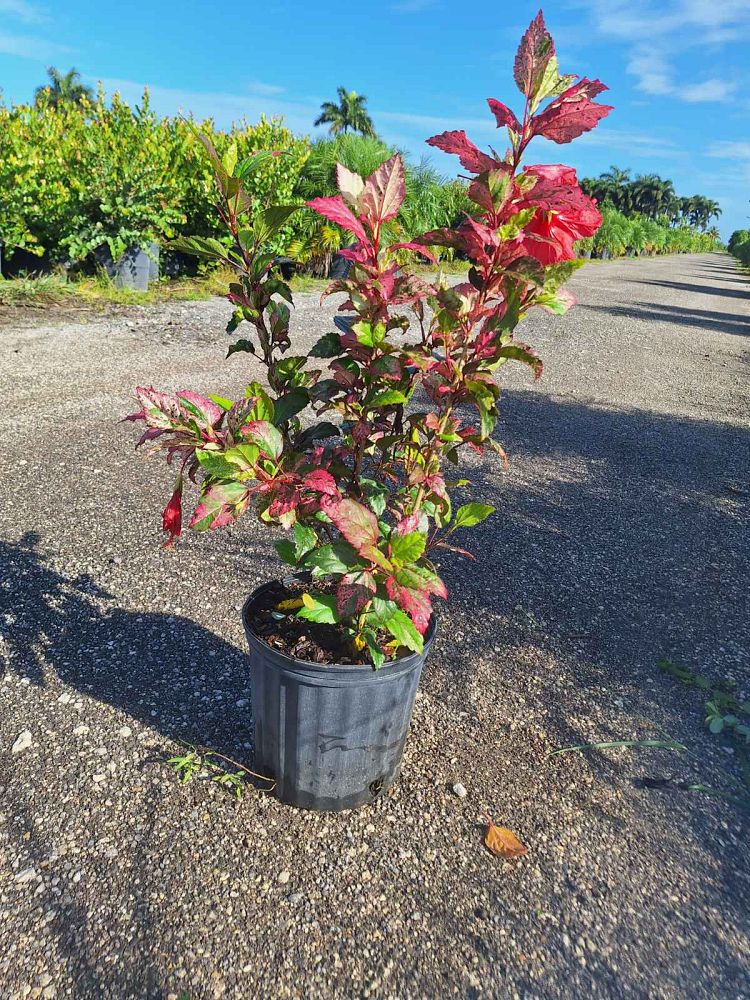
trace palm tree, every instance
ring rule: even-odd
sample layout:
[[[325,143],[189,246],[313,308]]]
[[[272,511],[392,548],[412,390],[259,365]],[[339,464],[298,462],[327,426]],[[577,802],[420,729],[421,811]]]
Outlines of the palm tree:
[[[337,91],[339,100],[338,104],[328,101],[324,102],[321,106],[321,113],[314,123],[315,126],[327,124],[331,135],[337,135],[351,130],[373,138],[376,134],[373,123],[366,109],[366,97],[358,94],[354,91],[348,91],[343,87],[339,87]]]
[[[78,104],[84,101],[94,104],[95,98],[93,90],[82,83],[80,74],[75,68],[71,68],[66,74],[62,74],[56,67],[50,66],[46,71],[49,78],[49,83],[36,89],[35,98],[37,104],[46,103],[53,107]]]

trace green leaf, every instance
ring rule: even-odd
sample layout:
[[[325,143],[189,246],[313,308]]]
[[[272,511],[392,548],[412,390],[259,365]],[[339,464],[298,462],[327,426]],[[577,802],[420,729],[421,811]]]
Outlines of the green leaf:
[[[257,420],[243,426],[243,435],[245,439],[255,444],[270,458],[275,460],[279,458],[283,450],[283,438],[281,432],[270,422],[263,420]]]
[[[394,616],[399,609],[395,602],[388,599],[374,596],[370,614],[378,625],[383,625],[386,620]]]
[[[424,552],[426,544],[426,536],[418,531],[414,531],[404,535],[392,534],[390,540],[392,558],[402,563],[412,563],[417,561],[421,557]]]
[[[301,388],[296,388],[285,395],[277,398],[275,405],[274,424],[280,425],[288,421],[295,415],[304,409],[309,403],[309,393],[305,390]]]
[[[340,428],[327,421],[324,421],[304,430],[297,438],[295,446],[299,450],[304,450],[316,440],[326,439],[325,438],[338,436],[340,433]]]
[[[241,339],[229,346],[226,357],[228,358],[234,354],[242,352],[255,354],[255,348],[251,341],[246,339]]]
[[[280,539],[273,542],[278,554],[283,561],[293,566],[297,566],[296,549],[295,543],[288,539]]]
[[[216,239],[204,239],[196,237],[180,237],[173,240],[168,244],[170,249],[213,260],[229,260],[227,248]]]
[[[305,594],[303,598],[305,602],[305,606],[298,612],[297,617],[317,623],[322,624],[336,624],[338,620],[336,613],[336,603],[334,595],[314,595]]]
[[[253,222],[253,231],[256,241],[261,245],[268,242],[282,227],[293,213],[298,210],[298,206],[271,206],[256,213]]]
[[[195,455],[204,471],[210,476],[221,479],[230,479],[236,476],[238,472],[237,466],[232,464],[221,454],[215,452],[200,450],[196,450]]]
[[[367,405],[370,407],[404,404],[408,401],[408,397],[400,390],[386,390],[376,395]]]
[[[399,609],[383,622],[384,626],[399,643],[417,654],[423,652],[424,644],[423,638],[406,613]]]
[[[231,400],[214,394],[209,394],[207,397],[221,407],[225,411],[229,411],[235,403]]]
[[[459,508],[456,513],[454,522],[450,530],[451,532],[461,527],[472,527],[486,520],[496,509],[490,505],[479,503],[469,503]]]
[[[296,561],[298,562],[312,549],[318,544],[318,537],[314,530],[297,522],[294,526],[295,548]]]
[[[330,332],[325,334],[318,340],[309,353],[311,357],[324,358],[334,357],[342,353],[341,340],[340,335],[335,332]]]
[[[236,170],[236,175],[243,181],[265,163],[273,157],[278,154],[278,151],[265,150],[261,150],[254,153],[240,162]]]
[[[240,444],[225,452],[224,455],[228,463],[243,472],[252,472],[255,476],[255,469],[260,453],[257,445],[247,444]],[[236,471],[232,474],[236,475]]]
[[[360,321],[351,326],[358,342],[364,346],[371,347],[377,347],[385,341],[386,337],[386,329],[384,325],[380,323],[373,325],[365,321]]]
[[[312,568],[313,576],[344,575],[357,565],[359,561],[355,548],[347,542],[340,540],[330,544],[324,545],[310,553],[305,560],[305,565]]]
[[[246,386],[245,393],[245,397],[249,399],[255,398],[256,402],[247,415],[247,420],[262,420],[273,422],[275,415],[275,408],[273,402],[263,386],[258,381],[253,381]]]
[[[725,725],[725,721],[723,717],[715,717],[711,719],[709,725],[709,729],[711,733],[716,735],[721,733],[723,730]]]
[[[365,629],[362,634],[373,662],[373,665],[376,670],[383,666],[385,662],[385,655],[378,644],[376,633],[369,629]]]

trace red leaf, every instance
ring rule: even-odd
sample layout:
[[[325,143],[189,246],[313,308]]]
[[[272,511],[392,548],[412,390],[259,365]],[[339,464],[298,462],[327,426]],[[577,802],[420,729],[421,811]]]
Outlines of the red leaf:
[[[169,537],[165,543],[165,547],[170,547],[181,534],[182,522],[182,475],[178,475],[176,482],[175,489],[169,501],[162,514],[162,520],[163,530],[169,534]]]
[[[333,499],[324,495],[321,499],[321,508],[348,542],[355,547],[360,554],[367,556],[369,551],[376,546],[378,535],[378,526],[377,519],[374,513],[358,502],[348,498],[341,500]]]
[[[450,247],[457,249],[463,249],[463,239],[460,234],[456,230],[444,228],[430,231],[418,237],[418,242],[430,246],[434,245]]]
[[[422,245],[418,243],[410,242],[394,243],[388,248],[392,251],[400,249],[413,250],[426,257],[433,262],[437,262],[436,256]]]
[[[342,577],[336,593],[336,608],[339,618],[351,618],[358,614],[373,597],[377,588],[374,576],[366,571],[355,571]]]
[[[523,36],[514,62],[514,77],[521,93],[527,96],[533,96],[540,82],[545,69],[550,60],[555,55],[554,43],[546,28],[541,9]]]
[[[334,197],[323,197],[314,199],[306,203],[309,208],[338,225],[353,233],[363,244],[369,244],[368,236],[362,224],[347,206],[339,195]]]
[[[207,427],[217,424],[220,420],[223,412],[221,408],[216,404],[197,393],[190,390],[179,391],[176,395],[178,401],[185,400],[200,411],[202,419]],[[188,410],[188,418],[196,419],[195,415]]]
[[[490,97],[487,102],[496,120],[498,129],[504,126],[508,126],[517,133],[520,133],[522,127],[515,115],[506,105]]]
[[[531,135],[540,135],[559,144],[570,142],[582,134],[594,128],[600,120],[609,114],[613,107],[594,103],[590,98],[609,88],[597,80],[593,81],[584,78],[552,102],[543,112],[532,119]]]
[[[303,479],[303,485],[306,487],[327,495],[334,496],[338,494],[338,489],[334,477],[327,471],[320,469],[306,474]]]
[[[413,590],[399,585],[395,578],[389,576],[386,580],[386,589],[390,598],[396,602],[410,617],[418,631],[423,635],[427,630],[432,613],[432,607],[429,597],[425,592]]]
[[[405,188],[403,162],[400,154],[395,154],[368,177],[359,200],[362,214],[366,217],[372,226],[390,220],[397,215],[405,196]]]
[[[458,155],[461,165],[470,172],[479,173],[496,169],[500,163],[496,159],[484,153],[473,143],[467,137],[463,130],[447,131],[426,140],[427,144],[448,153]]]

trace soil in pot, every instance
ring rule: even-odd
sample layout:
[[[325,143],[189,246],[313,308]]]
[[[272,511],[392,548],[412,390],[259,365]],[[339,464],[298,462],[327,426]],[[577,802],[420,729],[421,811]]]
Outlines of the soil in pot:
[[[256,635],[272,648],[296,659],[318,664],[361,664],[373,669],[367,650],[358,651],[353,648],[339,625],[317,624],[296,617],[297,607],[290,609],[283,607],[284,602],[300,600],[302,595],[309,586],[300,580],[290,579],[272,584],[255,600],[248,616],[248,621]],[[334,594],[335,585],[316,581],[316,591]],[[392,640],[391,634],[384,630],[379,637],[384,645]],[[401,647],[392,658],[409,655],[409,650]]]

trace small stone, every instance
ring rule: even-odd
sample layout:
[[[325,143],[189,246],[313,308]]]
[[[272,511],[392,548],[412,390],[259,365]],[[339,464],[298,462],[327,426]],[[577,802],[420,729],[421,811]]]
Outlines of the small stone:
[[[89,727],[83,724],[76,727],[73,731],[73,735],[86,735],[89,731]]]
[[[106,780],[106,774],[102,773],[97,773],[92,776],[93,782],[97,784],[102,782]]]
[[[62,704],[68,704],[72,699],[71,693],[65,692],[58,697],[57,701]]]
[[[34,867],[29,867],[19,872],[15,877],[15,881],[20,884],[23,884],[30,881],[35,878],[37,874]]]
[[[52,977],[49,973],[45,973],[40,977],[39,981],[39,985],[43,988],[49,986],[52,982]]]
[[[32,746],[33,740],[31,732],[27,730],[23,730],[19,735],[12,746],[11,751],[14,754],[20,753]]]
[[[294,893],[290,895],[289,899],[291,904],[296,905],[300,904],[304,898],[304,893]]]
[[[236,707],[241,709],[246,708],[249,704],[249,700],[244,698],[236,700]]]
[[[122,726],[118,731],[118,736],[125,738],[132,736],[132,729],[127,726]]]
[[[290,880],[291,876],[290,872],[285,870],[278,874],[277,881],[281,884],[287,884]]]
[[[468,793],[465,787],[462,783],[458,782],[452,786],[452,790],[457,797],[461,799],[465,799],[467,797]]]

